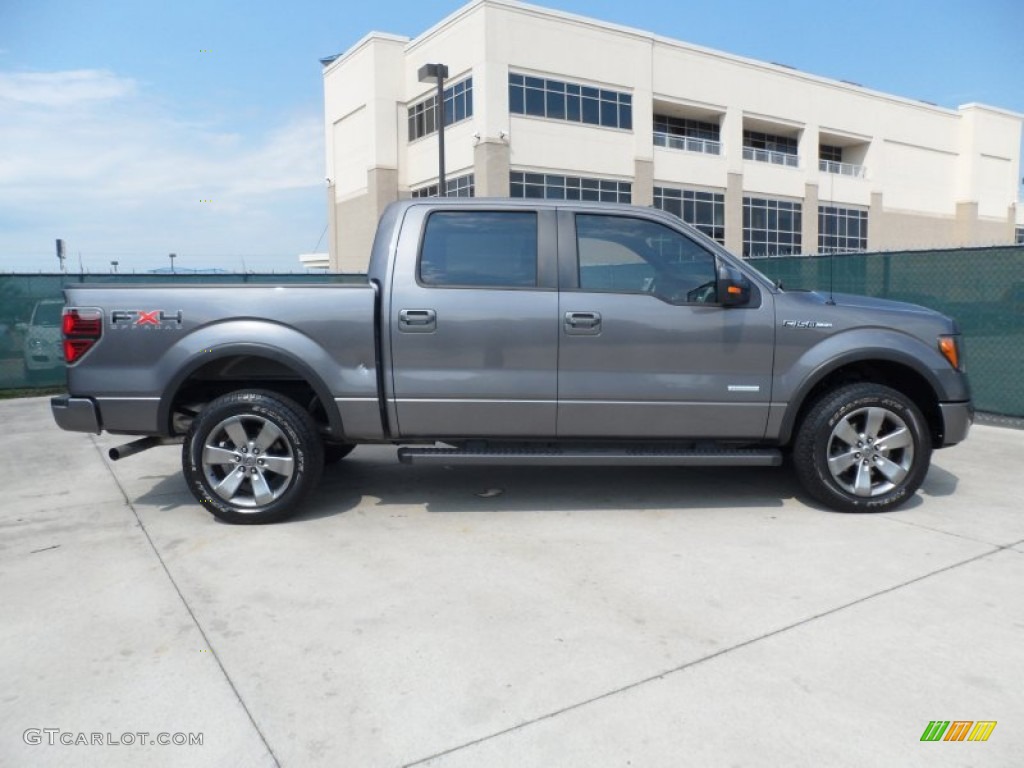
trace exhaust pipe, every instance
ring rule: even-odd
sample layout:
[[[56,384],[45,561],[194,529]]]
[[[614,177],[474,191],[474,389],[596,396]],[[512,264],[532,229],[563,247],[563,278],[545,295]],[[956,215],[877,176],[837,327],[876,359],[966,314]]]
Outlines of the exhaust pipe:
[[[163,444],[163,438],[155,436],[147,436],[114,448],[109,449],[108,453],[109,457],[113,462],[136,454],[157,446]]]

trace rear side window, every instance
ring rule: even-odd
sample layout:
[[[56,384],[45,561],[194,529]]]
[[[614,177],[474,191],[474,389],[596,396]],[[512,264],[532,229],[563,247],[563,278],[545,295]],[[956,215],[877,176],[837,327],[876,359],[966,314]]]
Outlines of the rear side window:
[[[432,213],[428,219],[422,243],[418,271],[420,283],[434,286],[515,288],[537,286],[537,238],[538,226],[536,212],[449,211]]]

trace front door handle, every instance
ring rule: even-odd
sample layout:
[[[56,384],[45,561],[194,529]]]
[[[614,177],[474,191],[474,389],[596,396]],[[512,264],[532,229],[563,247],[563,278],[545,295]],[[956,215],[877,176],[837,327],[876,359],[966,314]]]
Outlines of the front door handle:
[[[399,330],[408,333],[433,333],[436,329],[436,314],[435,310],[429,309],[404,309],[399,311]]]
[[[565,313],[564,318],[564,327],[567,334],[582,335],[596,335],[600,333],[601,329],[601,315],[597,312],[570,311]]]

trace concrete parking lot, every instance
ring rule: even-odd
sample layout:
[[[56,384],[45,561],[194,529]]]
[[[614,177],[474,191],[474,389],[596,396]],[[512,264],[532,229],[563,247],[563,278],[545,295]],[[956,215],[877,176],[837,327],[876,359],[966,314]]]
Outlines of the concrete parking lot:
[[[1012,766],[1024,764],[1024,523],[1021,484],[1024,431],[977,425],[967,443],[938,453],[923,489],[906,508],[882,515],[842,515],[810,505],[787,470],[412,468],[398,465],[393,449],[362,447],[328,473],[304,515],[267,528],[218,524],[191,499],[180,476],[178,447],[159,448],[112,465],[104,452],[122,439],[63,433],[50,420],[46,398],[0,401],[0,455],[8,468],[0,516],[0,764],[6,766],[534,766]],[[923,731],[931,721],[997,721],[987,742],[921,742]],[[201,734],[202,745],[152,744],[181,736]]]

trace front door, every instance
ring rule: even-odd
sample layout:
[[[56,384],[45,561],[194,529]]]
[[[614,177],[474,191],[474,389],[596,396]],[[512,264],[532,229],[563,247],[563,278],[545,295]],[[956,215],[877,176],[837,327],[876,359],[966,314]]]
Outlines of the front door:
[[[758,439],[764,436],[770,404],[774,335],[772,295],[755,289],[749,307],[724,308],[717,302],[717,256],[704,246],[668,225],[633,214],[564,212],[559,213],[561,276],[558,435],[565,438],[610,437],[637,439],[712,438]]]
[[[435,201],[431,207],[411,207],[402,228],[388,312],[393,377],[391,399],[402,438],[428,437],[554,437],[557,403],[558,301],[555,255],[555,211],[525,208],[496,210],[463,206],[438,210]]]

